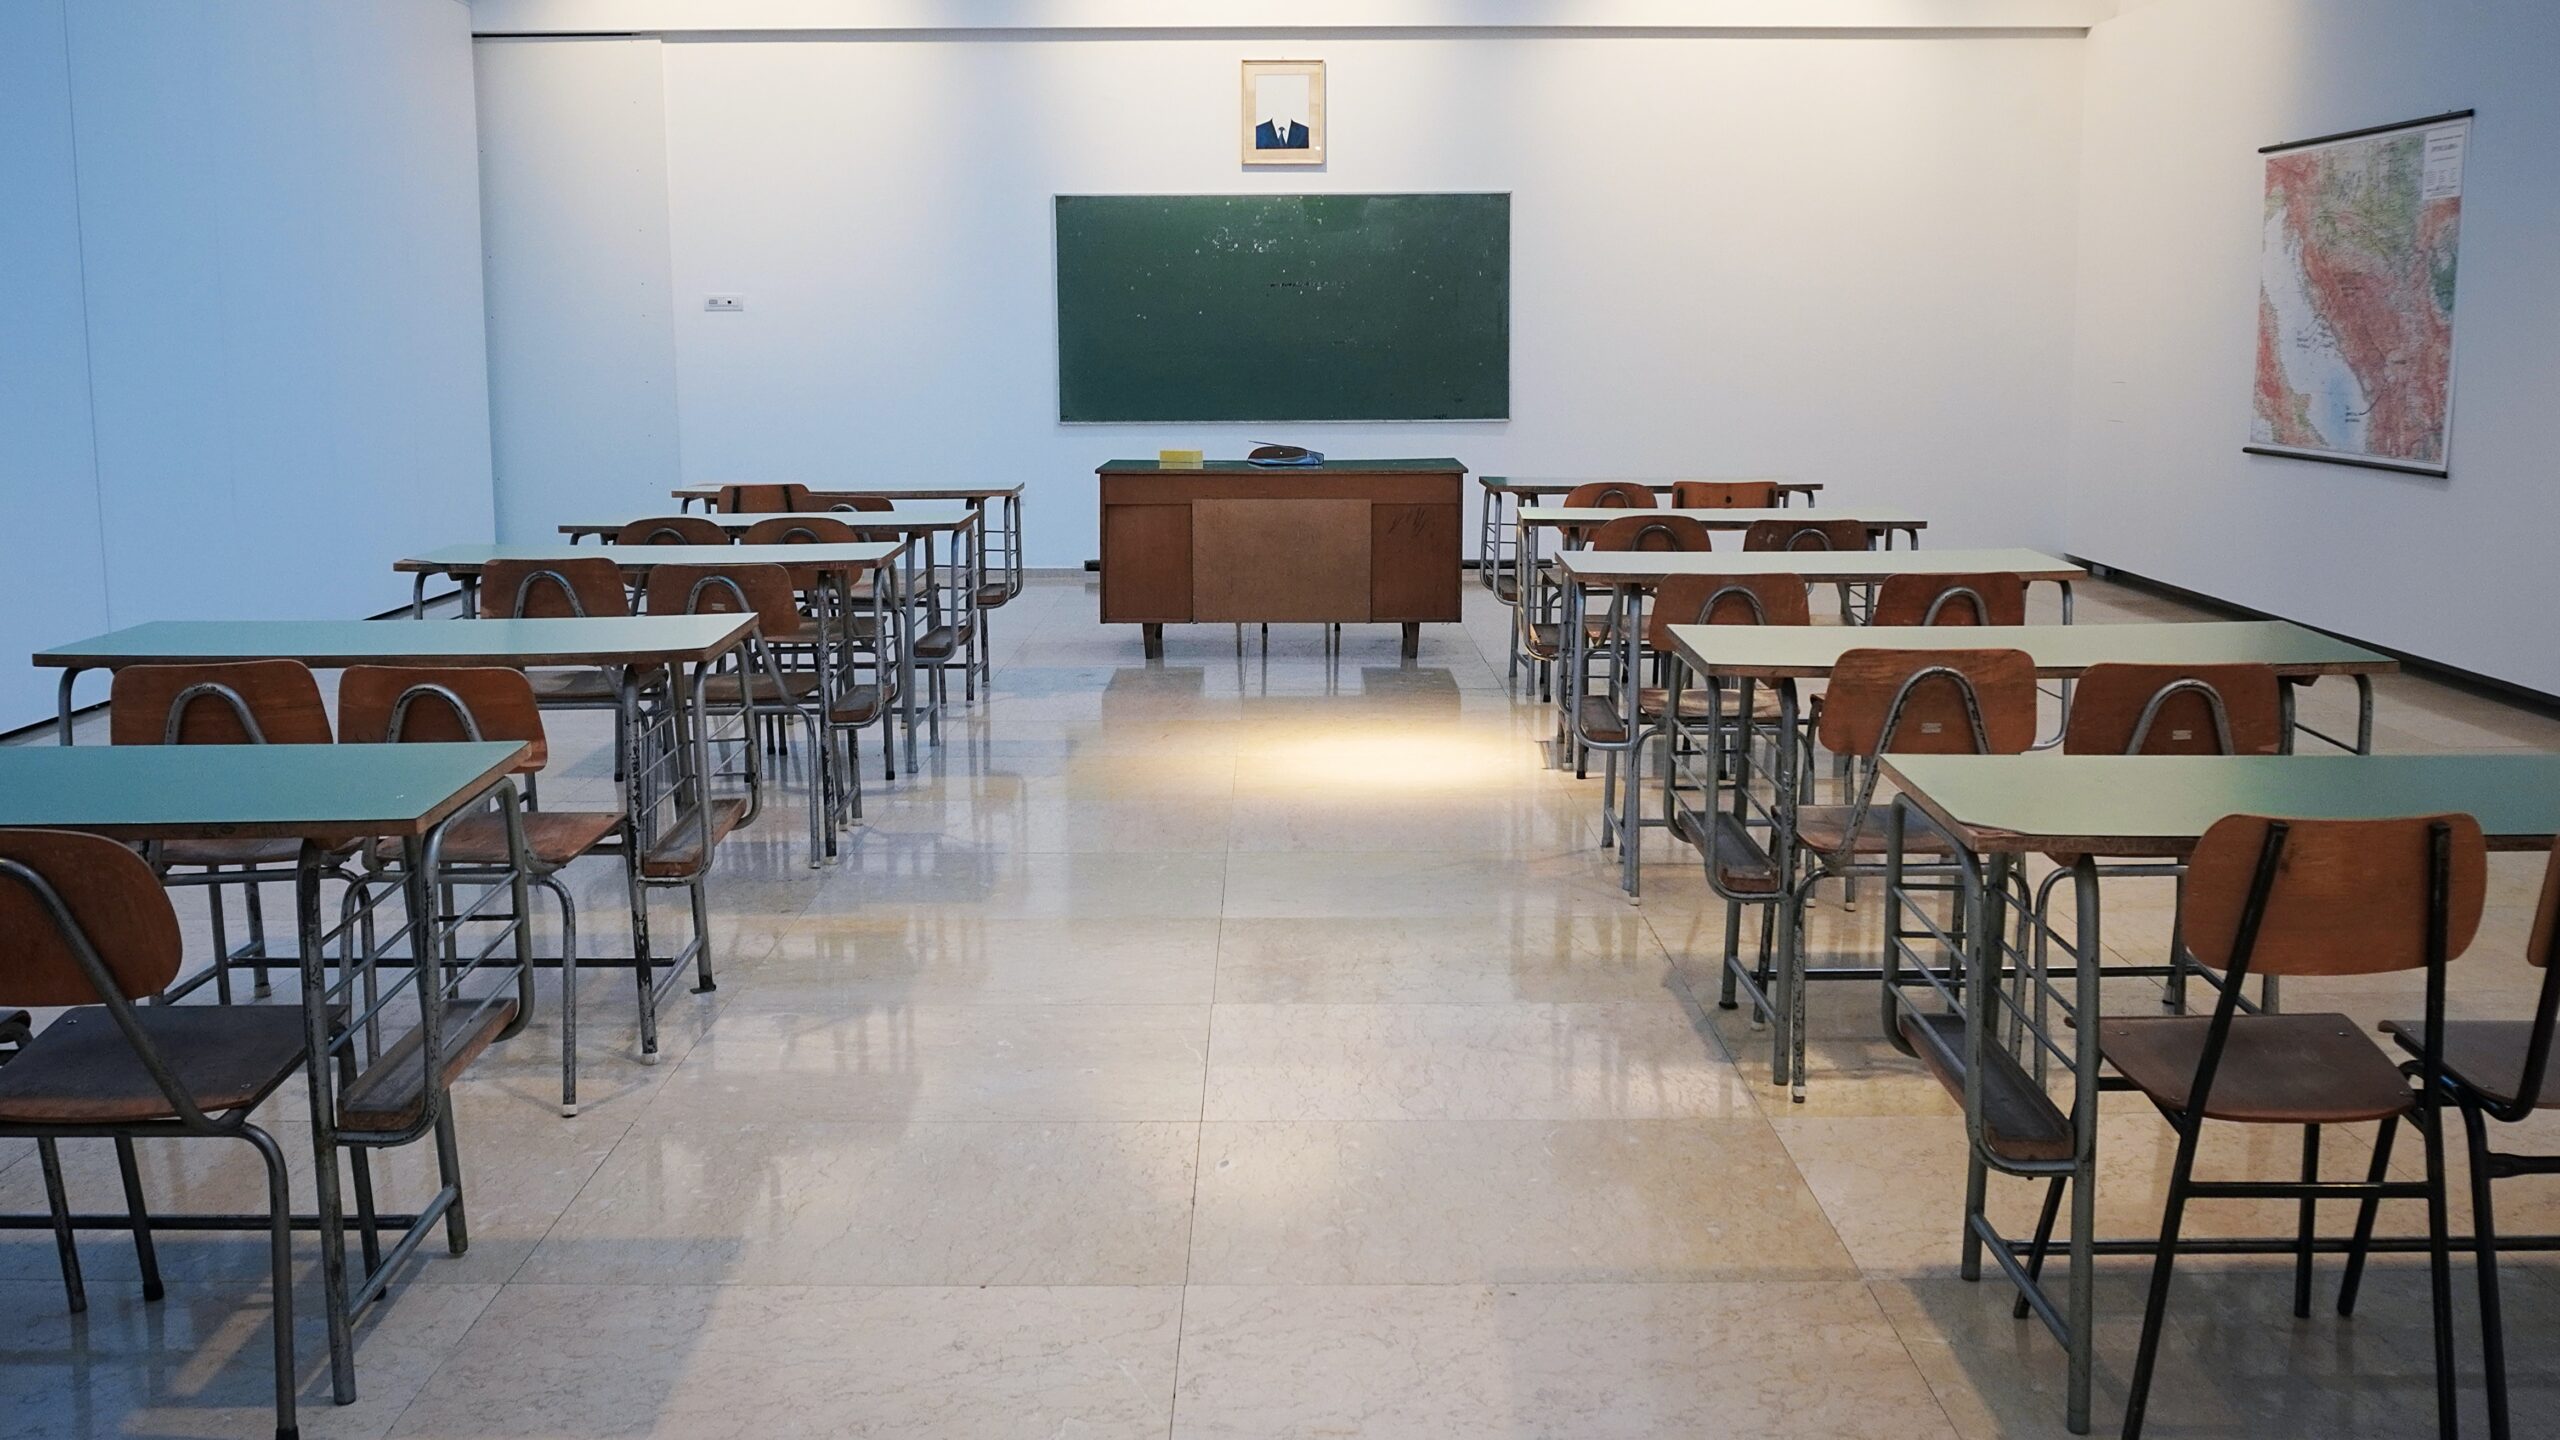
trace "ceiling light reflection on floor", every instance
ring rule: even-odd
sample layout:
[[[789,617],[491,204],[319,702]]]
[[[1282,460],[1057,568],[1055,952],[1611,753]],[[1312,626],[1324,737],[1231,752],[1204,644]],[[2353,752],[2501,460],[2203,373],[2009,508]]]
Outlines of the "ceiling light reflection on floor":
[[[1365,795],[1388,791],[1466,791],[1517,784],[1536,764],[1535,755],[1514,736],[1501,734],[1476,735],[1439,726],[1397,732],[1327,725],[1308,727],[1310,734],[1277,739],[1260,752],[1264,778],[1347,795]]]

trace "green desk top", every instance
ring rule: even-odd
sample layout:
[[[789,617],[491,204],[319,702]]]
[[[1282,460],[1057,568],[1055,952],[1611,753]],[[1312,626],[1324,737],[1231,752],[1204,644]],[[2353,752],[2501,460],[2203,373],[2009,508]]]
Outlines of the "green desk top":
[[[1729,678],[1822,678],[1829,674],[1842,654],[1853,649],[2003,648],[2024,650],[2033,657],[2041,677],[2067,678],[2100,663],[2214,664],[2265,663],[2288,675],[2380,673],[2397,669],[2394,659],[2285,621],[2059,625],[2003,627],[1676,625],[1671,629],[1672,649],[1695,668]]]
[[[781,551],[788,550],[787,562],[795,566],[869,567],[890,560],[903,546],[892,542],[852,543],[746,547],[731,545],[596,546],[471,544],[448,546],[394,562],[394,571],[474,575],[494,560],[563,560],[606,557],[625,570],[643,571],[660,564],[725,565],[786,562]]]
[[[2034,852],[2057,849],[2115,856],[2183,856],[2215,821],[2234,812],[2301,818],[2376,818],[2449,812],[2472,813],[2497,849],[2544,849],[2560,831],[2560,754],[2474,754],[2407,756],[2128,757],[2033,754],[2022,756],[1885,756],[1884,771],[1904,793],[1976,851]]]
[[[1736,483],[1770,483],[1787,493],[1810,494],[1825,488],[1821,482],[1807,482],[1772,476],[1687,476],[1668,478],[1610,476],[1564,477],[1539,477],[1483,475],[1477,478],[1487,490],[1527,497],[1565,493],[1581,485],[1602,482],[1634,484],[1665,492],[1677,484],[1687,482],[1719,484]]]
[[[913,533],[961,530],[977,522],[977,510],[958,501],[898,502],[886,511],[825,511],[782,513],[731,513],[713,512],[700,516],[731,532],[742,532],[761,522],[778,519],[823,519],[867,528]],[[570,537],[619,533],[629,521],[606,523],[562,524],[559,532]]]
[[[1679,516],[1697,520],[1712,530],[1741,530],[1763,520],[1815,523],[1860,520],[1874,530],[1913,530],[1925,528],[1929,522],[1912,513],[1888,507],[1864,506],[1852,511],[1820,511],[1804,508],[1645,509],[1527,505],[1517,511],[1517,523],[1527,527],[1588,527],[1631,516]]]
[[[1898,573],[1951,574],[1986,572],[2016,573],[2031,581],[2074,581],[2087,578],[2084,568],[2030,549],[1992,549],[1754,552],[1566,551],[1553,558],[1558,569],[1592,585],[1653,585],[1668,577],[1785,574],[1800,575],[1810,583],[1874,581]]]
[[[1155,459],[1114,459],[1097,467],[1097,474],[1125,473],[1182,475],[1201,473],[1226,474],[1336,474],[1465,473],[1466,467],[1454,458],[1330,459],[1317,466],[1260,466],[1240,460],[1209,460],[1199,466],[1165,466]]]
[[[808,488],[810,498],[829,501],[850,496],[873,496],[895,500],[930,500],[941,499],[980,500],[1019,495],[1025,487],[1018,483],[1010,485],[916,485],[906,484]],[[716,501],[725,487],[720,485],[677,487],[669,493],[679,500]]]
[[[0,747],[0,827],[74,829],[122,838],[299,838],[327,844],[371,838],[417,836],[474,799],[510,770],[527,747],[513,741],[464,744]]]
[[[546,619],[322,621],[164,621],[138,625],[36,653],[35,665],[76,669],[111,668],[144,663],[184,663],[286,658],[324,669],[363,664],[488,664],[526,666],[706,662],[732,648],[754,619],[740,614]]]

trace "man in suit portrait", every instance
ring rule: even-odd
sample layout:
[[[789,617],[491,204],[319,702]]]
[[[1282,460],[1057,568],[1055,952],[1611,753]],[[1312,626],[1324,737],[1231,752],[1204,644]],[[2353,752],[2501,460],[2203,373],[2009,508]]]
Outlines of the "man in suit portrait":
[[[1254,130],[1256,150],[1304,150],[1310,148],[1310,130],[1305,122],[1309,112],[1309,83],[1305,75],[1263,75],[1256,78],[1257,109],[1262,117]]]

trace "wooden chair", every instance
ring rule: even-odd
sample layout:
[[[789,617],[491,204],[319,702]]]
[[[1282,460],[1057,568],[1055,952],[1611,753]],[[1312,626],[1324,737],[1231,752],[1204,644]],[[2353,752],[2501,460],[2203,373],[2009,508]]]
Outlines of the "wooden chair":
[[[1806,1086],[1805,990],[1820,973],[1811,969],[1803,915],[1818,882],[1883,875],[1891,841],[1886,819],[1875,804],[1879,757],[1888,754],[2023,754],[2037,738],[2037,693],[2035,665],[2028,653],[2012,649],[1853,649],[1841,655],[1833,668],[1813,727],[1820,745],[1853,763],[1846,803],[1807,804],[1797,791],[1772,795],[1779,820],[1791,830],[1780,902],[1789,905],[1793,942],[1779,959],[1775,1025],[1779,1075],[1800,1101]],[[1915,834],[1905,844],[1920,860],[1905,859],[1905,872],[1926,872],[1941,863],[1943,844]]]
[[[484,618],[573,618],[627,616],[631,613],[629,593],[617,563],[597,555],[572,559],[494,559],[483,568],[477,586],[478,614]],[[596,667],[538,669],[526,672],[539,703],[550,709],[620,710],[619,675]]]
[[[1864,551],[1872,548],[1872,528],[1861,520],[1838,518],[1819,519],[1809,516],[1803,519],[1767,519],[1755,521],[1745,529],[1742,548],[1748,552],[1791,551]]]
[[[2449,1047],[2444,1011],[2445,966],[2468,948],[2480,923],[2486,884],[2486,850],[2479,824],[2463,814],[2357,821],[2279,819],[2241,814],[2216,822],[2192,852],[2180,937],[2199,963],[2224,974],[2211,1016],[2081,1018],[2099,1026],[2099,1052],[2124,1084],[2149,1099],[2178,1136],[2122,1434],[2135,1440],[2142,1428],[2187,1204],[2194,1199],[2299,1197],[2294,1310],[2309,1315],[2316,1199],[2360,1198],[2366,1235],[2379,1199],[2424,1199],[2427,1204],[2440,1433],[2455,1434],[2456,1413],[2442,1112]],[[2239,1013],[2243,982],[2251,975],[2365,975],[2425,971],[2425,1017],[2398,1032],[2416,1057],[2409,1075],[2345,1014]],[[2301,1182],[2196,1180],[2196,1154],[2206,1121],[2302,1127]],[[2383,1121],[2370,1178],[2360,1182],[2318,1180],[2318,1143],[2321,1126]],[[2418,1182],[2387,1181],[2388,1129],[2404,1118],[2418,1122],[2426,1141],[2426,1177]]]
[[[524,674],[507,668],[359,666],[345,670],[339,688],[341,743],[398,743],[497,740],[522,742],[530,748],[515,773],[531,778],[547,764],[547,738],[536,694]],[[575,900],[558,873],[577,859],[603,852],[609,843],[636,862],[630,811],[525,810],[520,815],[520,833],[512,833],[502,814],[484,813],[461,817],[446,830],[442,855],[448,870],[484,874],[519,870],[554,897],[561,919],[562,1115],[577,1114],[578,927]],[[643,969],[638,976],[642,999],[643,1053],[655,1053],[654,976]],[[398,846],[377,846],[372,857],[377,874],[400,864]],[[632,906],[644,905],[634,862],[627,875]]]
[[[799,483],[730,484],[722,486],[717,503],[717,510],[729,514],[793,513],[807,511],[813,508],[808,487]]]
[[[2547,864],[2538,904],[2525,944],[2526,959],[2543,973],[2531,1018],[2518,1020],[2446,1020],[2441,1027],[2442,1088],[2462,1115],[2474,1224],[2476,1273],[2484,1347],[2491,1440],[2505,1440],[2512,1434],[2493,1181],[2515,1177],[2560,1175],[2560,1155],[2497,1151],[2490,1148],[2488,1122],[2521,1126],[2546,1108],[2546,1099],[2560,1100],[2560,1086],[2552,1085],[2551,1059],[2555,1032],[2560,1029],[2560,916],[2560,851]],[[2351,1313],[2359,1290],[2380,1196],[2363,1200],[2337,1304],[2342,1315]],[[2410,1058],[2425,1066],[2429,1031],[2425,1017],[2387,1022],[2381,1027]],[[2368,1180],[2386,1175],[2398,1117],[2383,1122]]]
[[[2271,666],[2258,664],[2178,665],[2116,663],[2091,666],[2077,678],[2062,743],[2065,754],[2230,755],[2272,755],[2284,750],[2286,726],[2281,680]]]
[[[1647,485],[1628,481],[1595,481],[1576,486],[1565,495],[1562,503],[1565,508],[1616,508],[1649,509],[1659,508],[1655,491]]]
[[[836,629],[851,653],[831,658],[838,671],[827,708],[829,726],[844,733],[851,775],[851,814],[857,821],[861,815],[857,730],[881,723],[886,773],[895,777],[894,747],[885,722],[900,693],[893,663],[896,634],[887,612],[883,575],[875,569],[851,578],[836,570],[821,575],[815,567],[790,567],[795,588],[835,607]],[[758,521],[741,539],[746,544],[847,543],[860,541],[864,534],[851,523],[818,515]],[[856,680],[854,658],[868,654],[873,678],[866,682]],[[869,508],[886,509],[890,502],[879,500]],[[857,496],[856,501],[874,501],[877,497]]]
[[[1869,623],[1881,626],[1953,625],[2012,626],[2025,624],[2026,581],[2012,573],[1932,574],[1904,572],[1887,576],[1878,588]]]
[[[185,1006],[134,1003],[165,992],[180,967],[182,943],[174,911],[152,868],[126,847],[98,836],[43,830],[0,831],[0,1002],[65,1009],[0,1069],[0,1134],[36,1140],[70,1310],[87,1309],[57,1147],[61,1139],[111,1137],[117,1149],[146,1301],[158,1302],[164,1294],[132,1141],[140,1136],[204,1136],[242,1140],[256,1150],[265,1168],[276,1433],[282,1440],[297,1434],[292,1201],[285,1155],[273,1137],[250,1121],[251,1114],[307,1062],[306,1019],[301,1005]]]
[[[2179,665],[2111,663],[2088,667],[2075,681],[2062,739],[2063,753],[2094,755],[2272,755],[2288,749],[2283,682],[2271,666],[2257,664]],[[2077,853],[2052,851],[2047,857],[2057,866],[2035,886],[2032,899],[2038,972],[2052,947],[2071,948],[2058,938],[2050,922],[2053,896],[2070,878]],[[2167,878],[2179,885],[2182,904],[2184,864],[2158,861],[2114,861],[2097,865],[2096,874],[2109,878]],[[2123,967],[2123,975],[2157,974],[2166,978],[2165,1003],[2183,1013],[2189,965],[2173,939],[2167,964],[2157,969]]]
[[[726,528],[706,516],[685,514],[649,518],[628,523],[614,536],[615,545],[726,545],[731,542]]]
[[[1605,522],[1592,533],[1588,548],[1603,551],[1682,551],[1705,552],[1712,548],[1711,532],[1696,518],[1676,515],[1633,515]]]
[[[714,708],[736,710],[749,724],[740,743],[752,750],[760,722],[800,723],[813,761],[810,788],[810,864],[813,869],[835,851],[835,825],[845,803],[831,746],[821,742],[826,700],[825,661],[836,645],[824,606],[813,615],[801,611],[789,568],[779,564],[746,563],[720,566],[664,565],[651,568],[644,601],[650,614],[754,614],[758,627],[734,666],[704,680],[707,702]],[[792,665],[795,654],[819,657],[815,665]]]
[[[1677,481],[1672,488],[1671,509],[1779,509],[1780,496],[1776,481],[1704,481]]]
[[[127,666],[114,674],[109,703],[109,735],[112,744],[328,744],[334,736],[314,674],[297,660],[273,659],[225,663]],[[183,995],[210,977],[223,1004],[232,1002],[231,970],[244,963],[252,966],[254,994],[269,994],[269,955],[261,886],[296,881],[301,848],[296,839],[179,839],[147,842],[142,853],[164,885],[202,887],[207,895],[213,955],[210,970],[191,979],[175,993]],[[249,942],[236,953],[229,944],[224,887],[240,886]],[[345,871],[332,869],[330,878],[353,879]],[[337,851],[333,860],[354,854],[351,846]]]

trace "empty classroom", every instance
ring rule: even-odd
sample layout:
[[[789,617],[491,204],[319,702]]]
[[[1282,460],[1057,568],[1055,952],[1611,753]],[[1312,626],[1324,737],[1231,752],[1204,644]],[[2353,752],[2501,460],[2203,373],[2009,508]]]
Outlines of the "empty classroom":
[[[2531,439],[2560,389],[2560,10],[2540,0],[1228,0],[912,0],[0,0],[0,812],[0,1437],[402,1440],[1477,1440],[2541,1437],[2560,1424],[2560,655],[2549,620],[2560,450]]]

